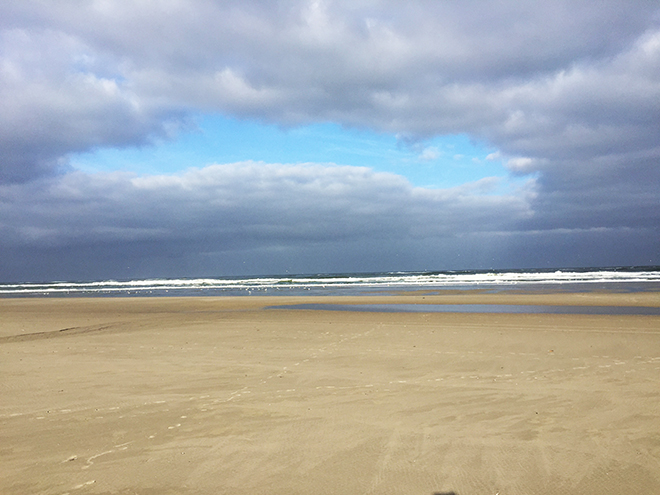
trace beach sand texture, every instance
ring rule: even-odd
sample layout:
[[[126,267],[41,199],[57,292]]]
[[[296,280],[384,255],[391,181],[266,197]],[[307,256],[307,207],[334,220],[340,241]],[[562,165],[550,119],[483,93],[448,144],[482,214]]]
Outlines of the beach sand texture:
[[[269,305],[321,302],[350,304],[370,302],[641,305],[660,306],[660,294],[465,294],[411,295],[349,298],[322,297],[1,299],[0,307],[0,494],[17,494],[381,494],[531,495],[660,494],[660,317],[527,314],[378,313],[265,309]]]

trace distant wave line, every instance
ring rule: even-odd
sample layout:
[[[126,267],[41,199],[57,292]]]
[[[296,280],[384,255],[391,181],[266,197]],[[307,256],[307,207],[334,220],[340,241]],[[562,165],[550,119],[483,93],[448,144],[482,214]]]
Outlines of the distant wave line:
[[[646,270],[634,271],[621,268],[586,271],[578,270],[483,271],[439,272],[395,272],[364,274],[347,274],[291,275],[276,277],[206,278],[180,279],[145,279],[121,281],[117,280],[33,283],[0,284],[0,294],[10,295],[15,294],[98,293],[125,293],[150,291],[219,290],[315,289],[322,288],[363,288],[412,287],[421,288],[471,286],[509,286],[523,284],[540,284],[611,283],[620,282],[633,283],[660,282],[660,269],[653,268]]]

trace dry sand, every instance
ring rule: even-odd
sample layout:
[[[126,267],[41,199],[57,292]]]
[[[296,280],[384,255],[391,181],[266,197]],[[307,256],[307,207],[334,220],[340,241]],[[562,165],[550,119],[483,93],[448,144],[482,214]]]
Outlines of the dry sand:
[[[307,302],[359,303],[372,302],[640,305],[660,306],[660,294],[485,295],[470,294],[433,296],[416,294],[368,298],[186,298],[0,299],[0,494],[15,494],[414,494],[455,493],[459,495],[602,494],[660,494],[660,317],[514,314],[370,313],[263,309],[267,305]]]

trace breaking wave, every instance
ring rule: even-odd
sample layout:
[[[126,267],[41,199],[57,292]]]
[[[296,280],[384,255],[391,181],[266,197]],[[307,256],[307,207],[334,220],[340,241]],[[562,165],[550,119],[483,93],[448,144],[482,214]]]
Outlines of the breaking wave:
[[[328,274],[284,276],[160,279],[92,281],[0,284],[0,296],[95,295],[237,295],[272,292],[290,294],[302,293],[335,294],[348,291],[387,290],[498,288],[509,288],[517,286],[542,285],[596,284],[635,285],[638,290],[660,286],[660,267],[629,267],[550,270],[453,271],[429,272],[405,272]]]

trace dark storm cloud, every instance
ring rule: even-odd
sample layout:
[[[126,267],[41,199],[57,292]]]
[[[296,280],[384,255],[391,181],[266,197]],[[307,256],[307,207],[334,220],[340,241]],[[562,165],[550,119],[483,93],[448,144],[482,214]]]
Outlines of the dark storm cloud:
[[[15,29],[3,29],[0,35],[2,66],[0,84],[0,98],[3,102],[0,117],[0,145],[2,149],[2,165],[0,169],[0,182],[24,181],[54,170],[64,164],[67,153],[87,150],[103,146],[126,146],[144,143],[150,136],[165,135],[169,126],[177,125],[173,119],[182,115],[171,106],[160,108],[143,101],[132,92],[124,80],[103,73],[111,68],[101,60],[95,61],[90,48],[80,39],[67,33],[43,29]]]
[[[84,241],[136,240],[153,239],[171,240],[182,239],[197,241],[212,239],[215,247],[233,243],[294,242],[300,240],[328,241],[343,238],[395,238],[444,235],[459,232],[466,223],[497,229],[530,215],[525,200],[515,196],[493,196],[479,193],[480,183],[444,190],[430,190],[412,187],[403,177],[387,173],[376,173],[367,168],[343,166],[289,165],[243,162],[190,170],[181,175],[137,177],[127,173],[88,174],[76,172],[27,184],[1,186],[0,205],[4,221],[1,234],[4,243],[45,244],[64,247]]]
[[[126,173],[88,174],[77,172],[22,184],[0,186],[0,246],[5,253],[5,270],[20,267],[27,252],[40,259],[57,256],[71,274],[71,263],[78,266],[78,276],[86,277],[112,267],[120,271],[135,258],[146,257],[170,259],[160,270],[172,270],[173,260],[189,259],[193,269],[200,271],[206,261],[226,273],[236,269],[236,262],[247,259],[268,272],[266,261],[276,261],[287,268],[314,271],[312,261],[301,263],[299,256],[311,257],[317,251],[316,266],[327,265],[328,269],[341,270],[340,259],[354,265],[356,257],[374,258],[372,253],[390,252],[394,258],[404,242],[418,250],[435,240],[459,236],[463,233],[492,235],[492,231],[505,230],[516,220],[521,220],[531,215],[524,197],[487,195],[489,184],[477,183],[446,190],[429,190],[413,187],[400,176],[349,166],[287,165],[245,162],[230,165],[216,165],[175,176],[137,177]],[[39,269],[57,278],[64,277],[56,263]],[[100,261],[95,271],[79,273],[90,260]],[[108,245],[115,254],[108,257]],[[426,261],[437,257],[434,251]]]
[[[657,191],[660,161],[660,10],[657,1],[442,2],[318,1],[271,2],[190,0],[7,2],[0,9],[0,182],[4,183],[1,224],[5,243],[51,246],[91,242],[104,243],[172,241],[175,230],[190,239],[247,240],[261,239],[264,246],[317,241],[320,234],[358,241],[361,234],[413,240],[422,227],[401,229],[400,211],[422,212],[428,232],[435,229],[455,238],[485,231],[499,232],[489,245],[512,254],[531,237],[546,239],[546,250],[558,259],[567,235],[583,250],[587,239],[638,239],[642,257],[658,264],[660,201]],[[156,138],[171,137],[197,112],[218,112],[286,126],[325,121],[395,133],[407,143],[446,133],[465,133],[498,149],[513,174],[529,175],[537,182],[517,198],[528,208],[525,217],[512,213],[506,203],[484,206],[484,196],[471,192],[459,200],[436,203],[444,192],[415,190],[400,203],[392,202],[385,182],[371,175],[369,187],[338,180],[346,196],[308,196],[299,181],[289,183],[300,192],[281,196],[293,210],[262,195],[254,178],[263,173],[249,166],[231,187],[242,196],[205,195],[205,184],[191,178],[84,176],[67,169],[68,154],[97,148],[142,145]],[[108,214],[107,201],[124,195],[133,215]],[[160,181],[163,189],[139,189],[139,182]],[[311,167],[305,173],[327,178],[328,169]],[[424,216],[429,203],[446,222]],[[78,190],[79,204],[61,190]],[[186,178],[186,187],[164,184]],[[511,254],[500,261],[514,263],[521,258]],[[368,201],[361,203],[360,188],[368,192]],[[125,211],[117,199],[110,210]],[[186,208],[160,208],[179,202]],[[212,210],[219,224],[208,223]],[[18,215],[19,206],[34,216]],[[363,212],[353,218],[346,211]]]

